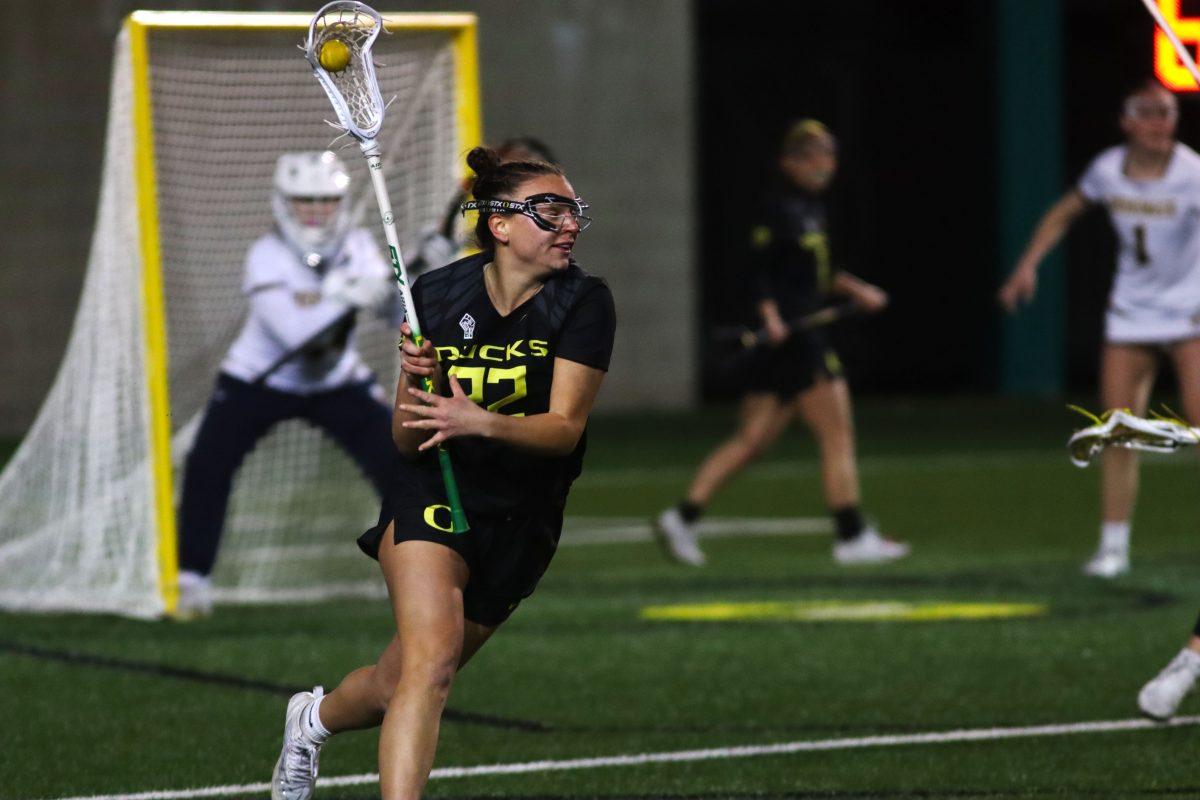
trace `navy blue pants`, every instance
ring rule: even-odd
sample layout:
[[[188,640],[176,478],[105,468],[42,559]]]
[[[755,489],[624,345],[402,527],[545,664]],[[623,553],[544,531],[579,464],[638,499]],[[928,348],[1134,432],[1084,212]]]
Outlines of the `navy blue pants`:
[[[297,395],[246,382],[221,373],[187,461],[179,515],[180,569],[208,575],[212,570],[217,554],[234,475],[246,456],[276,423],[300,417],[323,431],[350,455],[383,498],[387,490],[396,451],[391,437],[391,411],[369,393],[374,382],[365,382],[311,395]]]

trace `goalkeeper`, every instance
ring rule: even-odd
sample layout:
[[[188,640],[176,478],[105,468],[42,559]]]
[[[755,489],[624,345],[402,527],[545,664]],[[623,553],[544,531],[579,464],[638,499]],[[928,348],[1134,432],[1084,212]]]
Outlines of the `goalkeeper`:
[[[767,202],[761,224],[751,232],[751,265],[757,310],[765,327],[769,345],[758,350],[736,433],[710,454],[697,471],[684,498],[655,519],[654,529],[668,556],[682,563],[700,567],[706,559],[696,539],[695,524],[716,492],[779,437],[793,417],[799,416],[812,431],[820,448],[824,497],[834,521],[837,539],[832,552],[837,562],[846,564],[884,562],[907,556],[909,546],[885,538],[865,522],[861,513],[850,397],[837,357],[821,330],[794,331],[784,322],[815,311],[832,295],[841,295],[867,312],[879,312],[889,301],[883,290],[831,266],[826,233],[826,212],[822,196],[832,180],[837,167],[836,140],[823,124],[812,119],[797,121],[784,137],[778,163],[786,187]]]
[[[186,464],[179,518],[180,545],[179,614],[183,618],[208,614],[212,606],[210,576],[215,563],[234,474],[258,441],[280,422],[298,417],[321,429],[351,456],[381,495],[385,489],[395,451],[390,438],[390,412],[381,388],[354,348],[356,313],[366,310],[391,317],[396,325],[403,316],[390,269],[367,230],[350,227],[347,199],[349,176],[340,160],[331,152],[284,153],[277,162],[272,203],[276,227],[253,243],[246,257],[243,290],[249,300],[249,313],[241,331],[222,362],[216,385]]]

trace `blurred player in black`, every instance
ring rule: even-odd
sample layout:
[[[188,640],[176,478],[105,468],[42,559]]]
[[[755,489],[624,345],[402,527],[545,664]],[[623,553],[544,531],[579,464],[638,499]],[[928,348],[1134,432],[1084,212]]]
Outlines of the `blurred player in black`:
[[[392,435],[401,455],[378,525],[359,538],[360,547],[381,562],[398,630],[376,664],[349,673],[331,694],[300,692],[289,702],[284,745],[273,783],[279,797],[310,798],[320,744],[332,733],[381,725],[380,780],[384,800],[420,797],[434,759],[442,710],[455,674],[534,589],[557,548],[567,491],[582,467],[588,416],[609,364],[615,328],[612,294],[604,281],[583,271],[570,257],[577,237],[590,221],[560,168],[537,160],[503,163],[494,151],[477,147],[467,158],[476,175],[467,209],[479,210],[476,232],[482,252],[422,276],[412,291],[417,314],[427,338],[419,349],[405,334]],[[449,451],[471,530],[454,533],[435,449],[441,444]],[[425,376],[435,381],[437,394],[416,389]]]
[[[782,143],[779,165],[785,188],[768,199],[750,236],[751,260],[748,278],[767,343],[755,353],[737,431],[708,456],[695,475],[684,499],[655,519],[655,530],[667,553],[677,561],[698,567],[706,562],[698,543],[694,526],[717,491],[777,439],[795,415],[810,427],[820,447],[824,496],[833,518],[837,537],[833,552],[838,563],[868,563],[894,560],[908,554],[908,546],[885,538],[865,523],[861,512],[850,396],[839,361],[822,330],[793,330],[788,324],[840,295],[869,312],[879,312],[889,301],[883,290],[832,266],[828,244],[826,210],[821,197],[834,177],[837,165],[836,141],[826,127],[816,120],[800,120],[789,129]]]

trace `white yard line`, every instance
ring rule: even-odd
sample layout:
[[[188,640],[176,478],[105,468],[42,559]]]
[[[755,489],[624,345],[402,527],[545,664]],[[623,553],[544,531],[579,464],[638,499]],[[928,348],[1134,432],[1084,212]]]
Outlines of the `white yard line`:
[[[1026,450],[961,453],[863,456],[858,459],[859,473],[906,472],[974,471],[1035,465],[1070,466],[1064,450]],[[685,482],[695,473],[695,464],[645,467],[590,467],[574,482],[577,488],[599,488],[618,487],[633,484],[667,484]],[[819,474],[819,461],[814,453],[813,458],[770,461],[750,466],[742,477],[772,480],[793,477],[809,477]],[[1194,467],[1195,459],[1143,454],[1143,462],[1157,466]]]
[[[772,536],[829,534],[832,530],[830,519],[823,517],[710,517],[698,523],[698,535],[702,538],[750,536]],[[649,518],[636,516],[567,516],[564,521],[564,528],[560,546],[566,546],[648,541],[652,538]],[[357,560],[361,556],[356,548],[348,547],[344,541],[330,544],[316,544],[284,545],[243,548],[237,552],[239,560],[246,563],[273,562],[284,560],[320,560],[328,558],[345,557]]]
[[[1199,725],[1200,716],[1178,717],[1167,724],[1143,719],[1131,719],[1013,727],[998,727],[833,739],[807,740],[770,744],[622,755],[471,766],[437,768],[431,774],[431,779],[496,776],[614,767],[629,767],[650,764],[696,762],[812,752],[926,744],[947,744],[1023,738],[1156,729]],[[270,783],[249,784],[66,798],[62,800],[185,800],[270,792]],[[379,774],[365,773],[357,775],[321,777],[319,787],[340,787],[376,784]]]
[[[701,521],[697,528],[697,535],[702,538],[772,535],[800,535],[829,534],[832,530],[830,520],[824,517],[808,518],[712,517]],[[566,546],[648,541],[652,538],[650,519],[645,517],[566,517],[560,546]]]
[[[255,589],[215,587],[213,592],[216,602],[230,604],[310,602],[340,598],[375,598],[387,596],[381,577],[373,577],[364,580],[309,587]],[[700,521],[697,535],[702,538],[769,536],[827,535],[832,531],[830,519],[823,517],[766,518],[762,517],[713,517]],[[652,539],[650,520],[644,517],[567,516],[559,547],[646,542]],[[334,544],[283,545],[239,550],[238,557],[247,562],[313,560],[341,558],[359,559],[358,550],[344,542]]]

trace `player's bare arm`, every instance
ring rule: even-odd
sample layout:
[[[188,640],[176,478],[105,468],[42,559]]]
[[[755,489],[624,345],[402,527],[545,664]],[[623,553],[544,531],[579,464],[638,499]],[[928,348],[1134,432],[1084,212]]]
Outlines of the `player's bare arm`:
[[[398,404],[397,409],[410,416],[402,424],[403,428],[422,432],[431,430],[435,433],[419,445],[418,451],[424,451],[450,439],[463,436],[478,436],[495,440],[541,455],[561,456],[570,454],[578,444],[605,373],[601,370],[557,357],[555,364],[549,412],[525,417],[517,417],[484,410],[469,399],[455,377],[450,378],[451,396],[447,398],[411,388],[408,393],[426,404]]]
[[[876,313],[882,311],[889,304],[889,297],[883,289],[847,272],[839,270],[834,276],[831,287],[831,292],[845,296],[868,313]]]
[[[1009,312],[1014,311],[1021,302],[1030,302],[1036,292],[1038,267],[1045,256],[1061,239],[1074,222],[1087,209],[1088,201],[1078,190],[1073,188],[1067,192],[1047,210],[1038,223],[1030,240],[1008,279],[1000,289],[998,297],[1002,306]]]
[[[783,319],[776,301],[770,298],[765,298],[759,302],[759,312],[770,344],[777,345],[786,340],[790,334],[787,324]]]

